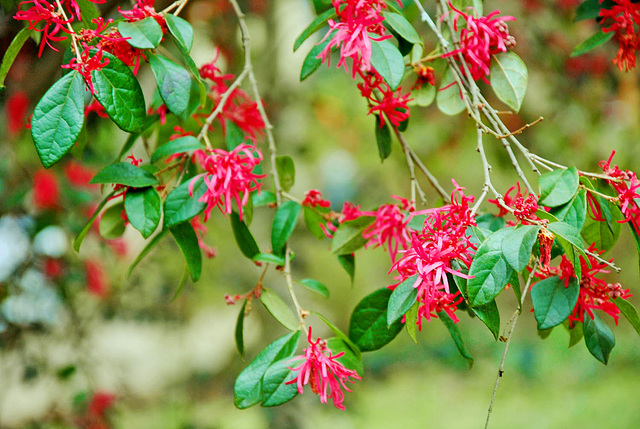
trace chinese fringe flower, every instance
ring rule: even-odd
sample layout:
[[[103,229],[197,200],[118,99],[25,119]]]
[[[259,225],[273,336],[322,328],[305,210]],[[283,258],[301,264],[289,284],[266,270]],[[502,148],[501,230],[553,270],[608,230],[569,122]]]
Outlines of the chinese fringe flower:
[[[305,197],[302,202],[302,206],[315,207],[319,206],[327,209],[331,205],[330,201],[323,199],[321,195],[320,191],[312,189],[306,193]]]
[[[636,67],[636,51],[639,46],[639,34],[636,29],[635,25],[640,25],[640,4],[634,3],[629,0],[613,0],[614,6],[610,9],[601,8],[599,16],[603,18],[603,22],[610,22],[609,26],[602,29],[604,33],[614,32],[614,39],[619,43],[619,49],[616,57],[613,61],[621,71],[628,71]]]
[[[538,219],[535,213],[538,209],[537,199],[535,195],[531,194],[530,195],[526,189],[523,195],[519,181],[516,185],[509,188],[503,198],[503,202],[508,206],[514,208],[514,215],[522,224],[527,224],[527,219],[537,220]],[[501,205],[497,199],[488,199],[488,202],[497,206],[499,210],[498,217],[502,217],[511,212]],[[516,195],[511,197],[510,193],[516,190]]]
[[[611,284],[595,276],[610,273],[604,268],[608,266],[591,255],[587,255],[588,262],[580,255],[581,274],[579,295],[577,303],[572,313],[567,317],[571,326],[576,322],[584,322],[585,313],[594,320],[593,310],[601,310],[613,318],[617,326],[620,312],[619,308],[611,301],[619,297],[626,299],[632,296],[627,289],[622,289],[620,283]],[[558,275],[565,283],[566,288],[570,278],[575,277],[575,271],[566,255],[562,255],[562,259],[558,267],[553,267],[546,273],[535,273],[542,279]],[[592,243],[588,250],[599,255],[605,252],[597,250]]]
[[[614,150],[608,160],[599,163],[604,173],[619,180],[606,180],[615,190],[618,194],[618,202],[622,213],[625,217],[624,222],[630,222],[637,235],[640,236],[640,182],[635,173],[629,170],[624,171],[620,170],[618,166],[611,167],[611,161],[616,152]],[[601,217],[599,208],[593,212]],[[598,203],[590,200],[592,208]]]
[[[330,221],[325,225],[320,225],[325,234],[329,238],[333,238],[333,232],[337,231],[337,226],[345,222],[357,219],[364,213],[360,210],[360,206],[354,204],[350,202],[344,202],[342,210],[337,216],[334,224],[334,221]]]
[[[220,149],[213,149],[206,152],[202,150],[195,151],[193,157],[194,162],[198,162],[205,172],[193,178],[190,183],[189,192],[193,197],[193,187],[198,178],[202,177],[207,188],[205,194],[198,200],[207,204],[204,214],[205,222],[209,219],[212,208],[217,206],[222,213],[231,214],[232,210],[232,202],[235,200],[240,219],[244,216],[242,208],[247,204],[251,192],[260,189],[261,184],[258,180],[267,176],[255,174],[253,170],[262,160],[262,153],[253,146],[244,143],[239,145],[230,152]]]
[[[100,70],[108,64],[109,64],[109,58],[103,58],[103,50],[99,48],[95,54],[91,57],[90,50],[94,48],[86,44],[87,43],[82,42],[84,50],[80,55],[80,60],[74,56],[68,64],[60,66],[63,68],[67,68],[78,71],[84,78],[86,84],[92,94],[96,93],[94,88],[91,73],[93,71]]]
[[[296,378],[285,384],[291,384],[296,383],[298,388],[298,393],[303,394],[303,385],[310,384],[312,391],[320,396],[321,403],[326,403],[329,398],[333,400],[334,406],[339,409],[344,410],[344,394],[341,390],[352,391],[347,387],[346,382],[354,383],[353,379],[361,380],[361,378],[355,370],[348,369],[341,363],[336,360],[344,355],[344,351],[334,355],[332,351],[327,347],[326,341],[318,338],[314,343],[311,338],[311,328],[309,328],[308,338],[309,346],[304,350],[304,354],[293,359],[291,361],[302,360],[299,366],[290,369],[299,373]]]
[[[380,75],[373,69],[370,73],[357,72],[362,78],[364,82],[357,84],[362,96],[367,99],[370,107],[368,114],[377,113],[380,120],[380,127],[384,126],[385,122],[385,116],[396,127],[409,118],[409,108],[407,104],[411,99],[409,94],[401,95],[401,86],[394,92]],[[377,97],[374,90],[378,91]]]
[[[134,7],[132,10],[122,10],[118,6],[118,12],[129,22],[134,22],[142,20],[148,17],[153,17],[161,27],[164,34],[167,30],[166,21],[163,14],[156,12],[155,7],[154,9],[155,0],[135,0]]]
[[[510,35],[506,22],[515,20],[514,16],[496,16],[501,13],[498,9],[486,16],[474,17],[456,9],[449,1],[449,5],[455,13],[454,22],[454,30],[458,31],[458,21],[461,16],[467,24],[460,31],[460,48],[441,56],[444,58],[453,56],[457,58],[458,54],[462,55],[472,77],[476,81],[480,79],[488,83],[487,77],[490,73],[491,56],[514,47],[516,42],[514,37]]]
[[[45,0],[28,0],[20,3],[18,11],[13,19],[19,20],[28,21],[29,29],[42,33],[40,47],[38,53],[40,57],[46,44],[54,50],[59,51],[49,42],[66,40],[66,36],[56,36],[61,31],[69,34],[69,30],[65,27],[73,21],[73,15],[70,19],[65,19],[62,13],[57,7]],[[29,5],[28,9],[23,9]]]
[[[418,289],[417,301],[419,305],[417,323],[420,330],[422,327],[422,318],[430,319],[437,316],[436,312],[445,311],[456,323],[458,319],[454,313],[462,299],[459,292],[451,293],[447,274],[467,279],[472,277],[452,267],[452,261],[456,260],[460,266],[470,267],[476,248],[466,234],[467,227],[475,224],[475,220],[471,213],[469,205],[474,198],[463,194],[463,188],[453,181],[455,188],[451,195],[451,203],[442,207],[414,212],[414,216],[423,214],[427,216],[421,233],[411,232],[411,245],[408,250],[402,251],[403,255],[392,267],[390,271],[398,271],[398,284],[391,286],[391,289],[414,275],[418,275],[413,287]]]
[[[360,212],[364,216],[375,216],[375,221],[363,231],[363,237],[368,240],[364,248],[386,246],[391,257],[392,262],[396,260],[399,249],[405,250],[409,247],[411,240],[408,225],[410,218],[409,213],[404,212],[413,210],[413,206],[408,200],[396,196],[392,196],[400,201],[401,206],[394,204],[388,204],[380,206],[376,212]]]

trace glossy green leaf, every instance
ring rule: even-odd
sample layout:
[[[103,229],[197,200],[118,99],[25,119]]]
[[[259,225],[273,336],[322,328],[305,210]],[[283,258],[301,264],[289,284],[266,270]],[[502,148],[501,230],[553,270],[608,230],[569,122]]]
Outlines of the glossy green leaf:
[[[535,317],[538,323],[538,329],[545,330],[560,324],[573,312],[578,299],[580,286],[576,278],[570,278],[567,286],[565,288],[565,280],[558,277],[554,276],[535,283],[531,290],[531,297],[533,304]]]
[[[405,328],[408,334],[415,344],[417,344],[417,324],[419,304],[418,302],[415,302],[413,306],[405,313]]]
[[[402,318],[402,317],[416,302],[417,294],[418,290],[414,286],[417,280],[418,276],[417,274],[408,278],[399,284],[393,291],[388,301],[387,316],[387,326],[391,326],[396,321]]]
[[[521,272],[528,266],[531,256],[533,246],[537,241],[538,233],[541,227],[538,225],[521,225],[511,230],[502,241],[502,253],[505,259],[516,272]]]
[[[415,29],[407,20],[403,15],[397,13],[387,12],[383,12],[382,15],[386,19],[382,22],[396,32],[404,40],[412,44],[423,44],[422,40]]]
[[[276,198],[274,193],[270,191],[264,191],[264,190],[259,193],[252,193],[252,202],[254,207],[260,207],[276,203]]]
[[[380,349],[394,339],[402,329],[403,323],[398,320],[390,326],[387,326],[387,305],[392,292],[389,288],[382,288],[365,297],[365,298],[358,303],[353,312],[351,317],[349,329],[349,337],[358,347],[362,351],[372,351]]]
[[[352,254],[346,254],[342,255],[338,255],[338,260],[340,264],[350,277],[352,286],[354,281],[355,273],[355,256]]]
[[[332,254],[341,255],[350,254],[363,247],[367,240],[362,235],[363,231],[372,223],[375,221],[375,217],[371,216],[363,216],[354,220],[345,222],[339,225],[333,236],[331,250]]]
[[[193,151],[195,150],[204,149],[203,145],[193,136],[185,136],[170,141],[162,145],[156,149],[151,158],[151,162],[154,163],[162,159],[175,154]]]
[[[297,385],[294,383],[286,384],[296,378],[297,372],[292,371],[290,368],[292,365],[291,358],[287,357],[271,364],[265,372],[262,381],[262,387],[261,398],[263,407],[269,407],[281,405],[293,399],[298,394]]]
[[[290,357],[294,354],[298,344],[300,336],[300,331],[296,331],[288,334],[282,337],[270,344],[254,358],[244,370],[240,374],[236,380],[234,387],[234,403],[237,408],[241,409],[245,409],[262,401],[262,380],[266,371],[272,363]]]
[[[164,203],[164,227],[170,227],[189,220],[203,212],[207,204],[198,200],[204,195],[207,190],[207,186],[202,178],[195,178],[188,180],[170,192],[167,196]]]
[[[260,300],[265,307],[274,318],[283,326],[292,331],[299,329],[299,323],[295,315],[287,304],[274,292],[265,288],[260,295]]]
[[[234,337],[237,350],[241,357],[244,358],[245,349],[244,346],[244,321],[246,309],[247,300],[245,298],[239,312],[236,322],[235,333]]]
[[[116,57],[108,52],[103,52],[104,57],[109,58],[109,63],[104,68],[90,72],[95,90],[94,96],[104,108],[111,120],[121,129],[128,132],[137,132],[142,130],[146,123],[146,111],[145,102],[142,90],[138,81],[128,66]]]
[[[276,156],[276,167],[278,174],[280,184],[282,188],[287,193],[295,183],[295,167],[293,159],[289,156]]]
[[[392,90],[396,90],[402,81],[404,76],[405,66],[404,60],[402,55],[396,46],[387,39],[380,41],[371,40],[371,56],[370,61],[372,66],[383,78]]]
[[[3,55],[2,63],[0,65],[0,89],[5,88],[4,81],[15,59],[26,41],[32,35],[32,30],[27,27],[25,27],[17,33]]]
[[[122,213],[124,209],[122,201],[106,209],[100,220],[99,227],[99,232],[102,237],[106,239],[115,239],[121,237],[125,231],[124,219],[122,217]]]
[[[328,222],[318,211],[321,207],[312,208],[307,206],[303,206],[303,212],[305,223],[307,227],[314,237],[320,240],[327,238],[321,226],[319,225],[324,225]],[[327,213],[329,212],[327,208]]]
[[[326,47],[330,42],[332,40],[331,37],[327,37],[316,45],[315,44],[305,58],[302,65],[301,69],[300,78],[300,82],[306,79],[318,69],[322,63],[322,59],[317,57]]]
[[[286,244],[295,227],[302,207],[297,203],[293,201],[286,201],[277,209],[272,226],[271,239],[273,254],[283,256]]]
[[[285,257],[279,256],[269,253],[259,253],[252,258],[253,261],[274,264],[277,266],[285,266]]]
[[[539,177],[538,182],[540,189],[540,195],[539,204],[549,207],[556,207],[564,204],[570,201],[577,193],[579,184],[579,177],[577,169],[573,166],[566,169],[557,169],[543,174]]]
[[[231,225],[236,242],[243,255],[250,259],[252,259],[261,252],[253,236],[246,225],[244,221],[240,220],[239,216],[236,212],[232,212],[230,217],[231,219]]]
[[[493,233],[480,245],[472,262],[469,273],[473,278],[469,279],[467,285],[467,290],[469,302],[472,307],[480,306],[488,304],[495,299],[508,283],[511,277],[513,270],[504,258],[502,251],[502,241],[512,230],[508,228],[504,228]]]
[[[293,47],[294,52],[301,46],[303,42],[313,34],[325,26],[327,21],[336,17],[337,15],[334,8],[332,8],[318,15],[305,29],[296,40]]]
[[[470,367],[472,367],[474,362],[473,358],[468,351],[461,333],[457,325],[450,317],[447,313],[443,311],[439,311],[437,314],[439,319],[441,320],[448,330],[451,336],[458,351],[462,357],[468,361]]]
[[[614,299],[613,298],[613,303],[617,306],[620,311],[633,327],[640,336],[640,317],[636,308],[628,301],[623,298],[619,297]]]
[[[444,72],[439,89],[438,89],[436,97],[436,103],[439,110],[446,115],[456,115],[462,112],[466,109],[466,105],[462,97],[460,89],[456,82],[453,74],[448,65]]]
[[[187,52],[191,50],[193,43],[194,36],[193,33],[193,29],[190,23],[184,19],[172,14],[165,14],[164,16],[170,33],[180,42]]]
[[[55,83],[45,94],[35,107],[31,122],[31,133],[37,152],[44,167],[48,168],[60,160],[73,146],[77,140],[84,122],[84,81],[81,75],[75,71],[65,75]]]
[[[151,54],[149,57],[149,63],[157,82],[160,95],[169,110],[185,122],[199,105],[199,92],[197,87],[197,83],[188,71],[178,64],[162,56]],[[194,99],[198,102],[194,104]]]
[[[582,55],[591,51],[602,45],[613,38],[616,32],[611,32],[605,33],[600,30],[576,46],[570,54],[569,57],[576,57]]]
[[[500,332],[500,316],[498,308],[495,300],[487,304],[482,306],[474,307],[470,307],[472,311],[487,327],[493,335],[496,341],[498,340]]]
[[[202,262],[202,257],[200,248],[198,243],[198,239],[193,227],[189,222],[182,222],[169,228],[172,235],[180,248],[186,262],[191,279],[195,282],[197,282],[201,274]]]
[[[302,279],[298,282],[310,290],[317,293],[326,298],[329,298],[330,293],[328,288],[323,284],[313,279],[306,278]]]
[[[164,229],[157,234],[151,239],[140,253],[134,260],[129,267],[127,274],[127,277],[129,277],[133,270],[146,255],[164,238],[168,232],[168,229]]]
[[[582,230],[585,222],[587,210],[586,193],[585,189],[580,189],[576,195],[568,202],[564,205],[553,208],[551,212],[557,219],[573,226],[578,230]]]
[[[559,242],[573,266],[577,278],[581,278],[581,266],[579,258],[581,255],[585,257],[584,248],[579,230],[568,224],[563,222],[556,222],[554,223],[550,223],[547,227],[555,236],[557,241]]]
[[[90,218],[75,239],[73,243],[73,249],[78,252],[83,241],[95,221],[104,207],[109,201],[112,196],[114,195],[115,191],[114,191],[109,194],[100,202]]]
[[[391,153],[392,146],[391,133],[388,123],[386,121],[382,127],[379,115],[375,115],[375,134],[379,155],[382,162],[387,158],[388,158]]]
[[[162,202],[159,194],[152,186],[147,188],[133,189],[128,190],[125,197],[124,206],[127,217],[132,226],[141,232],[142,236],[146,239],[155,231],[160,221],[162,212]]]
[[[600,215],[605,221],[598,221],[594,219],[595,215],[591,204],[588,205],[588,214],[585,218],[585,222],[581,232],[583,239],[589,244],[594,243],[597,249],[607,251],[612,249],[619,239],[622,227],[620,223],[625,218],[616,204],[610,202],[603,198],[596,195],[594,198],[599,207]]]
[[[163,33],[162,29],[155,19],[154,17],[148,17],[141,20],[130,22],[122,21],[118,23],[118,31],[125,39],[126,37],[128,43],[135,48],[142,49],[154,49],[158,47],[163,37]]]
[[[154,175],[139,167],[137,167],[127,162],[122,162],[109,165],[93,177],[89,183],[94,184],[118,184],[138,188],[157,185],[160,184]]]
[[[585,311],[584,317],[583,328],[584,337],[586,345],[590,353],[599,361],[606,365],[608,362],[611,351],[615,345],[615,338],[613,333],[606,323],[602,321],[596,313],[593,314],[594,318],[593,320]]]
[[[508,50],[507,52],[499,53],[492,56],[490,71],[490,79],[491,87],[498,98],[517,113],[519,111],[525,96],[528,84],[528,71],[525,64],[518,55]]]

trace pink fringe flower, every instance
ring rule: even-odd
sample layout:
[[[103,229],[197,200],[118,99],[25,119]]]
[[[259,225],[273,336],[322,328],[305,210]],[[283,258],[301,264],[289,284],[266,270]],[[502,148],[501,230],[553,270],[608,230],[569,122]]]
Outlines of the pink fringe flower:
[[[308,335],[309,346],[304,350],[304,354],[293,359],[292,361],[302,360],[299,366],[290,369],[299,373],[296,378],[285,384],[297,384],[298,392],[302,394],[304,385],[310,384],[313,392],[319,395],[322,403],[326,403],[329,398],[333,399],[334,406],[339,409],[344,410],[344,394],[341,390],[352,391],[347,387],[346,382],[354,383],[353,379],[361,380],[361,378],[356,371],[348,369],[341,363],[336,360],[344,355],[344,351],[334,355],[332,351],[327,347],[326,341],[319,338],[314,342],[312,340],[310,327]]]
[[[614,39],[619,43],[619,49],[616,57],[613,61],[621,71],[629,71],[636,67],[636,51],[640,43],[639,34],[636,30],[635,26],[640,24],[640,4],[633,3],[629,0],[614,0],[615,5],[610,9],[600,9],[599,16],[603,18],[603,22],[610,22],[609,26],[602,29],[604,33],[614,32]]]
[[[66,20],[53,4],[43,0],[28,0],[20,3],[18,11],[13,19],[19,20],[28,21],[29,29],[42,33],[38,56],[40,57],[46,44],[53,50],[58,51],[50,42],[55,42],[65,40],[67,36],[56,36],[60,31],[70,33],[66,26],[73,21],[73,16]]]
[[[411,240],[408,226],[411,216],[408,212],[413,210],[412,204],[406,199],[392,195],[392,197],[400,201],[400,205],[394,204],[388,204],[380,206],[376,212],[362,212],[361,214],[367,216],[375,216],[377,220],[363,231],[363,237],[368,240],[364,248],[386,246],[391,257],[392,262],[394,262],[400,249],[405,250],[410,246]]]
[[[95,91],[91,74],[92,71],[100,70],[110,63],[108,58],[103,58],[103,51],[100,47],[92,57],[90,51],[95,48],[83,42],[81,43],[84,49],[80,56],[80,61],[75,57],[72,58],[69,63],[61,66],[62,68],[66,68],[78,71],[83,77],[87,86],[93,95]]]
[[[612,158],[616,154],[613,150],[607,161],[602,161],[599,163],[604,173],[619,180],[616,181],[612,180],[607,181],[615,190],[618,194],[618,202],[622,213],[625,217],[624,222],[630,222],[635,230],[636,234],[640,236],[640,181],[635,173],[629,170],[624,171],[620,170],[618,166],[611,167]]]
[[[312,189],[306,193],[305,197],[302,202],[302,206],[313,207],[317,207],[319,206],[323,208],[327,208],[331,205],[330,201],[323,199],[320,191]]]
[[[232,201],[236,202],[240,219],[244,216],[242,208],[246,205],[252,191],[259,190],[262,184],[258,181],[267,176],[255,174],[253,170],[262,160],[262,153],[253,146],[244,143],[239,145],[230,152],[220,149],[212,149],[207,152],[200,150],[194,152],[193,159],[198,162],[205,172],[193,178],[190,184],[189,194],[193,195],[193,186],[198,178],[202,177],[207,188],[206,193],[198,200],[207,204],[204,214],[204,222],[209,219],[212,208],[217,206],[222,213],[231,214],[232,210]]]

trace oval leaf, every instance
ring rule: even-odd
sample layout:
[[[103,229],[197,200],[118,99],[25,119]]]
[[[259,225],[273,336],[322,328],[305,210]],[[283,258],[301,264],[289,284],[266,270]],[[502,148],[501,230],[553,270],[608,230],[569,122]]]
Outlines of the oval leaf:
[[[132,189],[126,192],[124,203],[125,211],[128,219],[132,226],[141,232],[142,236],[146,239],[155,231],[160,221],[161,215],[161,209],[162,201],[157,191],[152,187],[146,187],[148,188]]]
[[[126,22],[122,21],[118,23],[118,31],[125,39],[126,37],[128,43],[135,48],[142,49],[154,49],[158,47],[163,37],[163,32],[161,27],[153,17],[148,17],[141,20],[132,22]]]
[[[455,80],[453,73],[447,65],[439,89],[437,92],[436,100],[438,109],[443,113],[447,115],[456,115],[462,112],[466,109],[466,105],[462,97],[460,89]]]
[[[510,51],[493,55],[490,70],[490,82],[493,90],[497,97],[516,112],[520,110],[528,85],[528,71],[526,65],[517,54]]]
[[[194,35],[193,37],[193,29],[190,23],[182,18],[178,16],[171,14],[165,14],[164,16],[169,30],[171,34],[175,37],[182,46],[188,53],[191,49],[193,44]]]
[[[328,288],[323,284],[315,280],[306,278],[299,281],[299,283],[303,285],[308,289],[319,294],[325,298],[329,298],[330,293]]]
[[[445,311],[438,311],[438,318],[442,321],[449,331],[450,334],[458,351],[462,357],[468,361],[470,367],[472,367],[474,362],[473,358],[467,350],[464,340],[460,331],[458,327],[450,317]]]
[[[251,259],[260,253],[259,247],[244,221],[240,220],[239,215],[235,212],[231,212],[231,222],[233,233],[239,248],[245,257]]]
[[[538,323],[538,329],[543,330],[551,328],[565,321],[574,309],[578,299],[580,287],[576,278],[570,278],[567,286],[565,288],[565,281],[556,276],[537,282],[531,290],[531,296],[533,304],[535,317]]]
[[[499,339],[500,329],[500,317],[499,310],[495,301],[495,300],[487,304],[482,306],[474,307],[470,307],[473,312],[487,327],[493,335],[496,341]]]
[[[400,84],[404,76],[405,66],[404,60],[402,55],[396,46],[388,40],[377,41],[371,40],[371,55],[370,62],[373,67],[384,79],[391,89],[395,91]]]
[[[402,329],[403,324],[398,320],[389,326],[387,324],[387,305],[392,292],[390,289],[382,288],[365,297],[365,298],[357,304],[353,312],[351,317],[349,329],[349,337],[358,347],[362,351],[372,351],[380,349],[394,339]]]
[[[331,251],[334,254],[341,255],[350,254],[363,247],[367,240],[362,236],[363,232],[369,225],[375,221],[375,217],[371,216],[363,216],[353,220],[342,223],[335,232],[333,237]]]
[[[581,231],[585,223],[587,210],[586,193],[585,189],[580,189],[573,199],[564,205],[555,208],[550,211],[557,219],[573,226]]]
[[[640,316],[636,308],[628,301],[620,297],[613,299],[613,302],[618,308],[624,316],[631,324],[640,336]]]
[[[387,313],[387,325],[389,326],[394,322],[402,317],[416,302],[417,294],[417,290],[414,286],[419,275],[415,275],[401,282],[393,291],[389,299]]]
[[[538,225],[522,225],[517,227],[504,237],[502,244],[502,252],[505,259],[516,272],[522,272],[529,263],[533,246],[537,242],[538,232],[541,227]]]
[[[159,183],[155,176],[147,171],[126,162],[112,164],[106,167],[93,177],[89,183],[94,184],[118,184],[138,188],[157,185]]]
[[[611,351],[615,345],[615,338],[613,333],[609,327],[600,319],[596,313],[593,314],[594,318],[593,320],[585,311],[584,317],[583,332],[586,345],[591,354],[602,363],[606,365],[608,361]]]
[[[295,167],[294,162],[292,158],[288,156],[276,156],[276,166],[278,174],[280,184],[284,191],[288,192],[295,183]]]
[[[422,40],[415,29],[407,20],[403,15],[397,13],[387,12],[383,12],[382,14],[385,19],[383,24],[387,25],[397,33],[404,40],[412,44],[423,44]]]
[[[293,201],[287,201],[280,206],[276,212],[272,226],[271,237],[272,248],[274,254],[283,256],[286,243],[293,231],[295,227],[302,207],[297,203]]]
[[[556,207],[564,204],[570,201],[577,193],[579,185],[579,177],[577,169],[573,166],[567,169],[557,169],[546,173],[540,176],[538,180],[540,191],[540,198],[538,203],[548,207]]]
[[[485,305],[494,300],[509,282],[513,271],[505,259],[502,252],[502,241],[512,230],[508,228],[504,228],[493,233],[482,242],[478,249],[470,267],[469,274],[472,278],[468,280],[467,287],[468,298],[471,306],[475,307]]]
[[[317,16],[305,29],[295,41],[293,50],[295,51],[301,46],[303,42],[313,34],[325,26],[327,21],[336,17],[337,15],[334,8],[331,8]]]
[[[194,178],[182,184],[176,188],[166,197],[164,205],[164,226],[169,227],[191,219],[204,211],[206,204],[198,200],[206,193],[207,187],[202,178]],[[192,186],[191,188],[192,181],[195,181]]]
[[[277,265],[278,266],[284,266],[285,264],[285,258],[280,256],[277,256],[273,254],[269,253],[259,253],[252,258],[253,261],[259,262],[263,262]]]
[[[191,224],[187,222],[183,222],[170,228],[170,232],[183,253],[191,279],[195,282],[199,279],[201,273],[202,261],[202,257],[197,236]]]
[[[321,53],[331,41],[331,37],[326,37],[318,44],[313,47],[307,55],[304,60],[301,69],[300,77],[300,81],[304,80],[312,74],[319,68],[322,63],[322,59],[318,57]]]
[[[158,55],[149,55],[149,63],[157,82],[160,95],[169,110],[185,122],[199,105],[200,97],[197,83],[188,71],[178,64],[165,57]]]
[[[263,289],[263,290],[260,296],[260,300],[265,307],[274,318],[284,327],[292,331],[299,329],[299,323],[296,317],[288,305],[275,293],[268,289]]]
[[[45,94],[35,107],[31,123],[31,134],[35,144],[37,152],[44,167],[48,168],[60,160],[73,146],[77,140],[84,122],[84,80],[78,72],[74,71],[65,75],[54,84]]]
[[[603,31],[599,31],[575,47],[571,53],[569,57],[576,57],[584,54],[602,45],[611,39],[615,34],[615,32],[611,32],[605,33]]]
[[[375,128],[375,133],[378,150],[381,161],[383,161],[388,158],[391,153],[392,146],[391,145],[391,132],[388,123],[386,123],[381,127],[380,115],[376,115]]]
[[[264,373],[261,386],[262,390],[261,394],[262,406],[267,407],[277,406],[285,403],[293,399],[298,393],[297,385],[294,383],[286,384],[292,381],[297,377],[297,372],[292,371],[290,367],[296,364],[288,357],[271,364]]]
[[[244,329],[244,321],[246,308],[247,300],[244,300],[243,304],[239,312],[236,323],[235,332],[235,336],[234,334],[235,339],[236,347],[240,356],[244,358],[244,333],[243,335]]]
[[[351,346],[341,338],[335,337],[326,339],[327,347],[334,356],[340,353],[344,353],[344,355],[335,360],[347,368],[356,371],[360,376],[364,375],[364,367],[361,358],[353,352]]]
[[[124,210],[123,203],[118,203],[108,208],[102,215],[99,225],[99,231],[101,236],[106,239],[115,239],[121,237],[125,230],[124,220],[122,217],[122,211]]]
[[[154,163],[162,159],[171,155],[202,149],[205,149],[200,142],[193,136],[185,136],[170,141],[157,148],[151,158],[151,162]]]
[[[15,59],[26,41],[32,35],[32,29],[25,27],[21,30],[20,30],[14,38],[5,52],[0,67],[0,89],[4,88],[4,81]]]

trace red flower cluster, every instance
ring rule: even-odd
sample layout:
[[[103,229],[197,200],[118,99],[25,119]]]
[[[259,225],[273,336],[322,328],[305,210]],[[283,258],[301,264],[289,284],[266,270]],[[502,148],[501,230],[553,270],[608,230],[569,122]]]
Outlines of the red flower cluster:
[[[299,360],[303,360],[298,367],[289,369],[298,373],[296,378],[285,384],[297,384],[298,392],[302,394],[304,385],[310,384],[313,392],[319,395],[322,403],[326,403],[329,398],[333,399],[334,406],[339,409],[344,410],[344,394],[341,389],[352,391],[347,387],[346,382],[354,383],[353,379],[361,380],[361,378],[356,371],[348,369],[341,363],[336,360],[344,355],[344,351],[334,355],[331,350],[327,347],[326,341],[318,338],[314,343],[311,338],[311,328],[309,328],[308,339],[309,346],[304,350],[304,354],[293,359],[292,361]]]
[[[54,209],[59,208],[59,204],[60,192],[57,177],[51,172],[47,170],[38,170],[33,177],[33,202],[36,209],[41,210]]]
[[[490,73],[491,56],[514,47],[516,42],[514,37],[510,35],[506,22],[515,20],[514,16],[499,16],[500,10],[493,11],[487,16],[474,17],[454,8],[450,1],[449,6],[455,11],[454,24],[454,30],[458,31],[458,21],[461,16],[467,24],[460,31],[460,48],[443,55],[444,58],[461,54],[474,80],[481,79],[489,84],[486,78]]]
[[[584,322],[585,313],[594,320],[593,310],[601,310],[611,316],[617,325],[620,311],[612,300],[620,297],[626,299],[632,296],[627,289],[622,289],[620,283],[611,284],[596,275],[610,273],[604,268],[608,266],[591,255],[587,255],[589,261],[585,261],[584,257],[580,256],[581,273],[579,297],[576,305],[572,313],[568,318],[571,326],[576,322]],[[564,280],[566,288],[570,279],[576,276],[574,269],[566,255],[562,255],[562,259],[559,266],[550,268],[549,272],[536,273],[536,276],[542,279],[557,276]],[[591,253],[601,254],[605,252],[597,250],[593,244],[588,249]]]
[[[613,61],[621,71],[628,71],[636,67],[636,51],[640,44],[639,34],[636,29],[635,25],[640,25],[640,4],[634,3],[630,0],[613,0],[615,4],[611,9],[600,9],[599,16],[603,18],[603,23],[609,23],[609,27],[603,27],[603,33],[614,32],[614,39],[619,43],[619,49],[616,57]]]
[[[476,248],[466,234],[467,226],[476,225],[469,206],[474,197],[464,195],[463,188],[453,181],[455,188],[451,196],[451,203],[442,207],[414,212],[415,215],[425,214],[427,216],[421,233],[411,232],[411,246],[397,262],[392,266],[391,271],[397,271],[399,283],[390,287],[394,289],[402,282],[417,274],[418,276],[413,286],[418,289],[417,301],[420,303],[417,324],[421,330],[423,318],[437,317],[437,311],[445,311],[456,323],[458,320],[454,313],[462,299],[458,292],[452,295],[447,278],[447,273],[463,278],[470,278],[469,276],[452,268],[451,262],[455,259],[462,265],[470,267]]]
[[[413,205],[406,199],[391,195],[400,201],[400,205],[394,204],[388,204],[380,206],[375,212],[361,212],[361,216],[375,216],[375,221],[363,231],[363,237],[368,240],[364,248],[383,246],[386,245],[393,263],[400,249],[405,250],[409,247],[411,240],[408,224],[411,218],[410,212],[413,211]]]
[[[331,204],[329,200],[324,200],[321,195],[320,191],[312,189],[307,192],[302,202],[302,206],[315,207],[319,206],[324,208],[328,208]]]
[[[401,95],[401,87],[394,91],[390,87],[376,71],[372,70],[371,72],[367,73],[358,72],[364,81],[357,85],[363,97],[368,100],[370,107],[368,114],[377,113],[380,119],[380,127],[384,126],[385,122],[385,117],[396,127],[409,118],[409,108],[407,104],[411,99],[409,94]],[[378,91],[377,95],[374,90]]]
[[[611,161],[616,151],[613,151],[608,160],[599,163],[604,173],[619,180],[609,180],[607,181],[615,190],[618,194],[618,202],[622,213],[625,217],[625,222],[631,222],[636,233],[640,236],[640,181],[634,172],[628,170],[624,171],[620,170],[617,165],[611,167]],[[599,213],[599,210],[595,211],[593,213]],[[593,208],[593,201],[590,202]]]
[[[240,219],[244,216],[242,208],[247,204],[251,191],[259,190],[262,184],[258,181],[267,176],[255,174],[253,170],[262,160],[262,153],[253,146],[242,143],[230,152],[220,149],[213,149],[206,152],[202,150],[195,151],[193,155],[194,162],[198,162],[205,172],[195,177],[190,183],[190,194],[193,195],[193,187],[197,179],[202,177],[207,188],[206,193],[198,200],[207,204],[204,214],[204,221],[209,219],[212,208],[217,206],[222,213],[231,214],[232,210],[232,201],[236,202]]]
[[[514,208],[514,216],[520,221],[525,224],[527,219],[537,219],[535,213],[538,209],[537,199],[535,195],[529,194],[526,189],[523,195],[519,181],[517,184],[508,189],[503,198],[503,202],[508,206]],[[510,212],[495,199],[488,199],[488,202],[497,206],[499,210],[497,216],[502,217]],[[515,197],[510,195],[512,191],[516,191]]]

